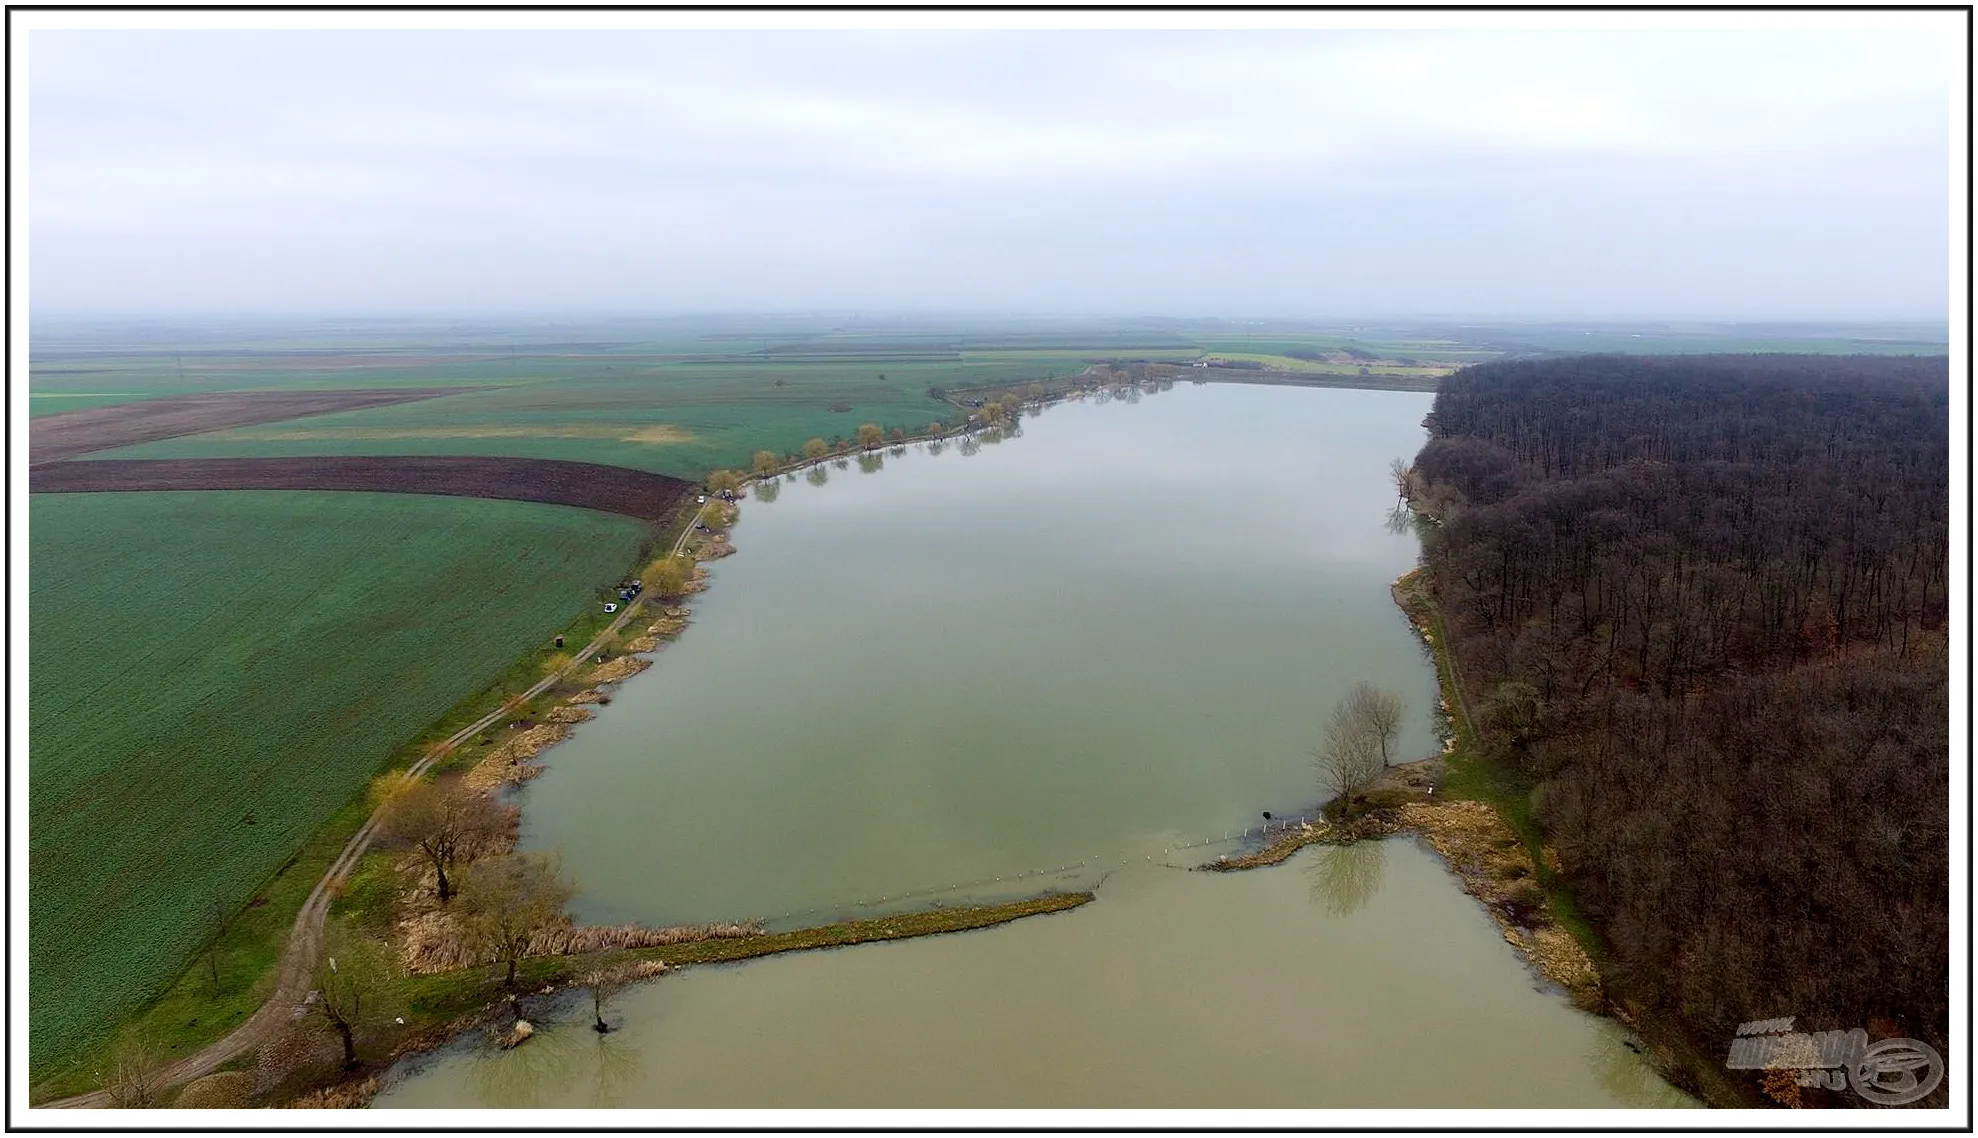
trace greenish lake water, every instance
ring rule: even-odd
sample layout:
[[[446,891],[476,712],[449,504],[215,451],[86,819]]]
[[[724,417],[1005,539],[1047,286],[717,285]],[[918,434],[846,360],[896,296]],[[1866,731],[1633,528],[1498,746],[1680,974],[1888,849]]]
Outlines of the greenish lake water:
[[[1413,532],[1390,529],[1390,461],[1419,449],[1428,394],[1184,384],[1133,399],[1065,404],[1025,418],[1011,438],[830,464],[752,496],[686,634],[546,759],[549,771],[522,790],[525,847],[557,850],[580,886],[579,920],[660,924],[754,917],[789,926],[924,904],[1097,887],[1099,900],[1083,909],[982,932],[688,970],[620,997],[625,1030],[599,1041],[578,1008],[543,1008],[544,1035],[505,1055],[465,1040],[426,1062],[377,1106],[1619,1106],[1682,1103],[1622,1045],[1614,1028],[1545,993],[1454,878],[1411,840],[1305,853],[1283,867],[1228,876],[1179,871],[1235,846],[1202,843],[1314,805],[1321,796],[1309,756],[1332,704],[1360,678],[1399,692],[1408,704],[1399,758],[1433,753],[1434,673],[1387,590],[1417,557]]]

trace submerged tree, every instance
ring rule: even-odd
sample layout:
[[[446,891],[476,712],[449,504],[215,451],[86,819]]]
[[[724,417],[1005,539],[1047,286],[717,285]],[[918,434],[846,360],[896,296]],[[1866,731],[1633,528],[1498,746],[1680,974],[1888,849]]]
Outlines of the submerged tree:
[[[601,1035],[612,1029],[603,1016],[604,1007],[633,981],[635,973],[631,968],[620,966],[600,966],[587,971],[582,978],[582,982],[590,994],[594,1022],[593,1029]]]

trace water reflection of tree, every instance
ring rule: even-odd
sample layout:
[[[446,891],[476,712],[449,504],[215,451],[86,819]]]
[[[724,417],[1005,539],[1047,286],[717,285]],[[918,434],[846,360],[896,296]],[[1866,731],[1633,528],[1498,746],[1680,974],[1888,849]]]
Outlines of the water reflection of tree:
[[[980,452],[981,444],[974,435],[965,435],[958,444],[958,452],[964,456],[974,456]]]
[[[1622,1106],[1632,1108],[1670,1108],[1694,1105],[1688,1098],[1662,1078],[1635,1048],[1639,1046],[1632,1034],[1608,1022],[1600,1022],[1596,1028],[1587,1055],[1589,1067],[1597,1080]]]
[[[862,474],[873,474],[883,469],[884,463],[884,457],[876,452],[861,452],[857,458],[857,465]]]
[[[938,456],[945,450],[945,444],[939,439],[931,440],[927,445],[927,454]]]
[[[469,1058],[466,1079],[476,1101],[492,1108],[537,1108],[559,1099],[580,1068],[582,1032],[564,1029],[542,1028],[530,1039],[507,1051],[490,1048],[477,1051]]]
[[[1375,840],[1363,840],[1341,846],[1321,846],[1310,862],[1309,883],[1311,900],[1334,916],[1344,916],[1360,910],[1380,889],[1384,875],[1386,856],[1385,842]]]
[[[813,486],[823,486],[828,482],[829,474],[827,469],[823,464],[812,466],[805,474],[806,481]]]
[[[1414,512],[1404,503],[1397,503],[1387,514],[1385,520],[1387,531],[1397,535],[1407,534],[1414,526]]]
[[[781,481],[773,478],[758,482],[754,488],[755,497],[760,501],[766,503],[774,503],[780,494]]]
[[[529,1040],[506,1052],[489,1046],[469,1056],[466,1078],[477,1103],[498,1108],[535,1108],[549,1106],[621,1107],[626,1088],[637,1084],[642,1071],[642,1052],[622,1031],[603,1035],[573,1022],[544,1027]]]
[[[593,1031],[594,1062],[590,1106],[602,1108],[623,1106],[622,1098],[624,1089],[635,1082],[642,1070],[641,1053],[620,1034],[599,1035]]]

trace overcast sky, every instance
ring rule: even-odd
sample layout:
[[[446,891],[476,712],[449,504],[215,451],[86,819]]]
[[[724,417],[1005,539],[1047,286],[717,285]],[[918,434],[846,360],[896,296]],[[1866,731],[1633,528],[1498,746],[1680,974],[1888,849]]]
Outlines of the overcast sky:
[[[897,308],[1185,315],[1945,318],[1952,89],[1962,92],[1955,19],[1944,34],[1840,32],[896,32],[28,32],[30,294],[35,311],[680,311]]]

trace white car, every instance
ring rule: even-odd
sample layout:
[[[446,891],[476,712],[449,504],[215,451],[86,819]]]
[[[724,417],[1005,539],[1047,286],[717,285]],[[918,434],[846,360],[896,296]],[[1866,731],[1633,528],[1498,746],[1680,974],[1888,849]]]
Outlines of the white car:
[[[606,613],[616,613],[618,605],[614,602],[607,602],[604,606]]]

